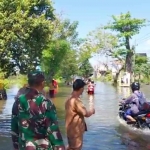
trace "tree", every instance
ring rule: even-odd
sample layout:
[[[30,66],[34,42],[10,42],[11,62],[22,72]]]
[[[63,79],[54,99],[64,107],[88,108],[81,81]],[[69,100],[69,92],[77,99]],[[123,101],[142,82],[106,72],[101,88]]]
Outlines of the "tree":
[[[147,56],[144,56],[135,54],[135,63],[136,65],[141,66],[143,64],[147,64],[148,63],[148,59]]]
[[[76,30],[78,26],[78,22],[76,21],[71,22],[69,19],[67,19],[63,20],[60,16],[57,16],[57,20],[56,18],[55,21],[53,23],[55,27],[53,30],[53,33],[51,35],[51,39],[54,40],[60,39],[61,40],[66,40],[70,43],[72,48],[77,48],[74,46],[78,46],[81,42],[83,40],[79,39],[78,38],[78,32]]]
[[[63,61],[62,61],[60,69],[61,71],[60,70],[60,75],[66,79],[67,80],[68,80],[72,77],[71,76],[77,75],[79,71],[78,65],[77,54],[75,50],[69,50],[64,57]]]
[[[83,78],[87,78],[91,76],[91,73],[92,75],[94,70],[90,63],[88,59],[83,62],[82,63],[79,68],[79,75],[85,77]]]
[[[136,54],[135,57],[135,61],[134,70],[135,76],[138,75],[138,79],[140,80],[141,79],[141,75],[145,76],[148,80],[149,79],[150,71],[150,67],[149,69],[150,66],[148,62],[148,60],[147,56],[143,56],[139,55]]]
[[[150,64],[148,63],[144,64],[143,64],[141,68],[141,71],[146,79],[147,79],[147,82],[150,83]]]
[[[135,35],[139,33],[139,29],[140,31],[141,27],[143,27],[146,20],[144,19],[140,19],[132,18],[130,12],[128,12],[125,14],[122,13],[118,16],[112,16],[113,21],[111,22],[106,26],[104,27],[107,29],[111,29],[113,31],[119,32],[118,35],[118,36],[120,40],[120,46],[125,46],[127,54],[126,53],[125,67],[126,71],[130,73],[134,72],[133,71],[132,61],[134,53],[134,48],[131,47],[130,43],[130,39]]]
[[[72,53],[72,50],[77,43],[78,45],[78,40],[77,36],[78,34],[76,30],[78,23],[79,22],[72,22],[71,24],[70,20],[60,20],[58,17],[57,21],[53,22],[55,23],[55,31],[51,36],[51,40],[49,43],[49,44],[42,54],[42,60],[41,65],[44,67],[42,67],[46,73],[47,77],[48,80],[55,76],[58,72],[60,72],[61,67],[64,69],[65,68],[61,66],[63,65],[62,63],[67,63],[67,60],[63,60],[65,59],[69,56],[68,55]],[[67,65],[69,65],[70,64],[65,64]],[[69,72],[68,76],[70,74]],[[70,66],[66,66],[68,67]],[[64,75],[64,72],[63,73]]]
[[[49,44],[48,48],[43,51],[42,54],[42,64],[41,62],[42,69],[45,73],[48,83],[49,82],[59,70],[62,62],[66,54],[70,49],[70,45],[67,41],[63,40],[58,40],[56,41],[56,40],[50,43]]]
[[[116,49],[109,51],[111,52],[110,55],[111,57],[117,59],[116,63],[117,61],[117,64],[115,65],[119,66],[115,68],[117,68],[117,70],[116,74],[113,75],[113,83],[116,84],[117,84],[120,73],[124,68],[125,66],[124,67],[126,55],[126,50],[124,49],[120,49],[116,48]]]
[[[0,55],[1,59],[0,64],[0,68],[4,71],[6,71],[8,76],[12,71],[15,66],[19,67],[20,71],[21,74],[25,74],[28,70],[33,69],[38,65],[40,64],[43,48],[44,50],[46,46],[49,41],[49,36],[51,33],[53,29],[53,25],[52,23],[55,18],[53,11],[54,10],[52,6],[51,1],[47,0],[41,0],[43,1],[35,0],[31,0],[33,1],[27,0],[22,1],[16,0],[2,0],[0,3],[0,19],[1,17],[0,26]]]
[[[64,40],[66,40],[72,45],[76,45],[78,42],[78,32],[76,30],[78,26],[78,22],[76,21],[75,21],[71,23],[72,22],[68,19],[66,19],[60,22],[61,25],[60,28],[59,37],[56,37]]]
[[[91,54],[96,53],[102,53],[100,54],[104,55],[102,54],[111,55],[112,51],[117,45],[118,40],[116,36],[110,33],[105,31],[104,28],[105,27],[101,27],[99,28],[98,28],[92,31],[88,34],[86,39],[82,47],[81,51],[84,53],[85,53],[86,51],[86,56],[91,57]],[[85,57],[85,54],[83,54],[84,55]]]
[[[118,40],[118,38],[114,35],[110,33],[105,31],[103,26],[101,27],[96,29],[89,33],[85,41],[80,49],[79,56],[80,61],[83,62],[90,58],[91,58],[92,54],[99,54],[113,57],[114,58],[118,58],[116,59],[123,60],[124,58],[124,54],[120,49],[116,49]],[[113,80],[117,81],[116,78]],[[107,65],[106,63],[105,65]]]

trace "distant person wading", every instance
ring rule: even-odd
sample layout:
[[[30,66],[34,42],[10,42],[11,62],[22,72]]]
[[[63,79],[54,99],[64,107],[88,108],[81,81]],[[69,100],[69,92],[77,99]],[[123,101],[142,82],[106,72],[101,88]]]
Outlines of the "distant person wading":
[[[49,89],[50,87],[49,91],[50,97],[53,98],[55,94],[55,91],[57,87],[55,83],[55,80],[53,79],[50,84]]]

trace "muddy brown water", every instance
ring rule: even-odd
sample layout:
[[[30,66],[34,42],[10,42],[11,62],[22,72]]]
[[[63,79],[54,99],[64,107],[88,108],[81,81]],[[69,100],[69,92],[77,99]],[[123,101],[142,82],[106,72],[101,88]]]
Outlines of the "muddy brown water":
[[[114,88],[111,84],[107,83],[97,82],[96,85],[96,89],[94,99],[94,104],[96,111],[95,115],[90,118],[91,119],[86,119],[88,130],[84,136],[84,141],[83,150],[140,150],[150,150],[150,131],[135,131],[134,129],[130,129],[123,124],[119,122],[117,117],[118,109],[118,101],[122,98],[127,96],[130,94],[130,90],[127,88]],[[15,87],[14,89],[8,90],[8,101],[0,101],[0,150],[7,150],[5,149],[13,150],[13,149],[9,132],[10,132],[10,127],[11,109],[14,101],[13,97],[14,97],[17,90]],[[64,125],[64,118],[65,114],[64,109],[64,104],[66,99],[71,92],[72,91],[71,87],[63,87],[59,88],[59,92],[56,98],[53,99],[54,104],[55,103],[57,110],[59,121],[59,125],[61,129],[65,143],[67,144]],[[147,98],[150,98],[150,86],[146,85],[142,86],[142,90],[145,94]],[[85,91],[82,96],[82,99],[85,105],[88,106],[88,97]]]

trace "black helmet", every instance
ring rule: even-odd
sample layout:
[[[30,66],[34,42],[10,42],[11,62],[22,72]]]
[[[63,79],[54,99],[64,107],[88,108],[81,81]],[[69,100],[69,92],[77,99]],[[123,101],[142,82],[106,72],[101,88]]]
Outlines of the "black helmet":
[[[137,90],[140,90],[140,83],[138,82],[134,82],[131,84],[131,88],[133,92]]]

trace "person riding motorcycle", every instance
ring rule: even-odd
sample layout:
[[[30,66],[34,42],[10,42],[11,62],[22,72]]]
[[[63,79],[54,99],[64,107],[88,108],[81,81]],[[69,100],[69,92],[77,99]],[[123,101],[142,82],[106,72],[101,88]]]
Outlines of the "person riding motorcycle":
[[[146,102],[146,99],[144,95],[140,90],[140,83],[136,82],[133,82],[131,85],[132,93],[133,91],[132,95],[125,100],[122,101],[123,104],[129,104],[130,106],[126,111],[124,117],[126,118],[124,119],[130,122],[136,122],[136,120],[131,116],[133,116],[139,113],[139,111],[141,111],[145,108],[143,107]]]

